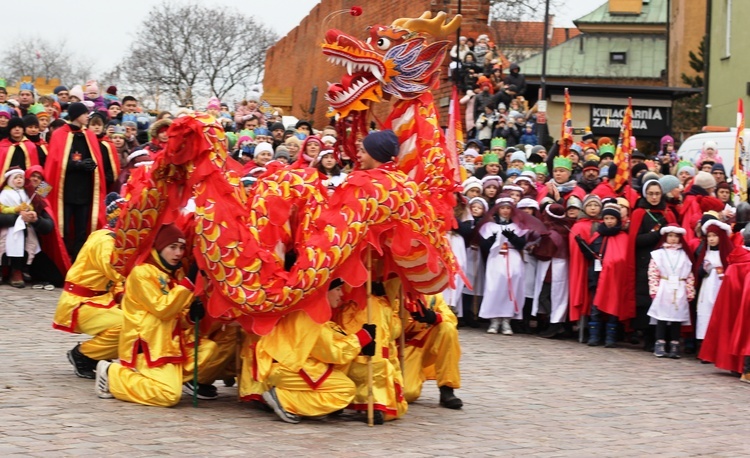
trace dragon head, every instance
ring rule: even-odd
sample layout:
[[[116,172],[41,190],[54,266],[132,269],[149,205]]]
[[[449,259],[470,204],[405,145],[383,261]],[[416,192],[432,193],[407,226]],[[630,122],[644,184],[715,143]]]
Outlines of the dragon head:
[[[399,18],[389,26],[377,25],[369,26],[369,37],[363,41],[335,29],[327,30],[322,50],[330,62],[346,67],[347,73],[339,83],[329,83],[326,98],[335,111],[342,117],[347,116],[349,112],[367,110],[367,101],[377,102],[385,93],[403,100],[415,99],[437,85],[440,68],[450,42],[446,41],[427,42],[432,38],[441,38],[455,32],[462,22],[459,14],[446,24],[446,13],[438,12],[433,19],[430,11],[417,18]]]

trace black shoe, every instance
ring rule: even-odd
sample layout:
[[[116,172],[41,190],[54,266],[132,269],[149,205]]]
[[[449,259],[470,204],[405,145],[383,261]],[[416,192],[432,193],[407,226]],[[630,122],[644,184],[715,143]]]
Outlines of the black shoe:
[[[543,332],[539,333],[540,337],[552,339],[557,337],[565,333],[565,331],[563,323],[553,323]]]
[[[373,424],[376,425],[383,425],[384,423],[384,416],[383,412],[379,410],[375,410],[373,413]]]
[[[668,357],[672,359],[680,359],[681,357],[680,346],[680,342],[678,341],[672,341],[669,346],[669,350]]]
[[[234,386],[235,382],[235,378],[233,377],[229,377],[224,379],[223,380],[224,386],[226,387],[230,387]]]
[[[216,388],[213,385],[199,384],[198,383],[197,398],[203,400],[213,400],[218,397],[218,393]],[[188,396],[193,396],[194,392],[193,383],[192,381],[183,383],[183,390]]]
[[[461,399],[455,396],[453,388],[448,386],[439,386],[440,394],[440,405],[447,408],[452,409],[462,409],[463,403]]]
[[[83,355],[80,351],[80,343],[67,353],[68,359],[73,366],[75,375],[81,378],[91,379],[95,379],[95,369],[98,361]]]

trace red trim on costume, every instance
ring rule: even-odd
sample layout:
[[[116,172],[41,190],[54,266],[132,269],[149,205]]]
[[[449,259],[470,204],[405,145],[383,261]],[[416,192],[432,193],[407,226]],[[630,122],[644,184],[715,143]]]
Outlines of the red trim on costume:
[[[436,320],[433,324],[433,325],[437,325],[443,322],[443,318],[441,314],[440,313],[436,313]]]
[[[241,396],[240,399],[242,402],[259,401],[264,403],[265,405],[265,401],[263,400],[261,395],[257,394],[250,394],[252,395]]]
[[[355,334],[359,341],[360,345],[360,347],[363,347],[372,342],[373,338],[365,329],[361,329]]]
[[[384,359],[388,359],[389,357],[389,347],[382,347],[382,356]]]
[[[391,409],[381,404],[374,404],[373,409],[376,410],[381,411],[388,415],[397,416],[397,409]],[[366,404],[351,404],[346,408],[358,411],[367,411],[368,405]]]
[[[402,402],[404,401],[403,390],[400,384],[394,381],[394,389],[395,387],[396,398],[398,402]]]
[[[193,283],[189,278],[185,277],[177,284],[187,289],[192,292],[194,291],[195,287],[194,283]]]
[[[305,369],[300,369],[299,374],[308,385],[314,390],[318,388],[331,374],[333,371],[333,365],[329,363],[327,371],[316,381],[313,381],[309,376],[304,370]]]
[[[180,364],[185,361],[184,348],[181,341],[180,350],[181,348],[182,355],[176,356],[165,356],[155,360],[152,360],[150,354],[147,342],[139,338],[134,343],[132,351],[133,357],[133,361],[120,360],[120,362],[124,367],[135,368],[138,357],[138,344],[142,343],[141,349],[143,350],[143,354],[146,359],[147,364],[149,368],[158,367],[167,364]]]
[[[84,286],[76,284],[71,282],[65,281],[63,288],[63,290],[74,295],[89,298],[102,295],[108,291],[98,291],[92,290]]]

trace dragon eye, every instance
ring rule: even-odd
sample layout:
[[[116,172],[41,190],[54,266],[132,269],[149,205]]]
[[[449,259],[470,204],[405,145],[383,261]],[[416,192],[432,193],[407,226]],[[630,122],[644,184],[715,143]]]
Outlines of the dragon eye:
[[[389,48],[391,44],[391,41],[387,38],[382,37],[378,39],[377,43],[377,47],[382,50],[385,50]]]

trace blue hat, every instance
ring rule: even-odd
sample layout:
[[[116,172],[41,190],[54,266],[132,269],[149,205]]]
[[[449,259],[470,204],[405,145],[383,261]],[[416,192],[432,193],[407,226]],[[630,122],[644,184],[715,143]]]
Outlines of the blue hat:
[[[381,163],[385,163],[391,161],[398,156],[399,146],[398,139],[395,133],[391,130],[384,130],[382,131],[372,132],[363,139],[363,146],[365,150],[372,158]]]
[[[29,91],[34,92],[34,87],[32,83],[28,82],[24,82],[20,84],[19,92],[20,91]]]
[[[271,132],[267,128],[263,127],[258,127],[254,129],[254,132],[256,136],[260,135],[267,136],[271,136]]]

